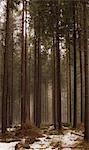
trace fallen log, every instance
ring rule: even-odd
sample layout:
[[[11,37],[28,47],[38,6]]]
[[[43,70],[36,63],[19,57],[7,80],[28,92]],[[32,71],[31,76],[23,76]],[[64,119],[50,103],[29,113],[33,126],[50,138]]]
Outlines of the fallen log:
[[[71,134],[74,134],[78,136],[84,137],[84,134],[81,134],[71,131]]]
[[[84,147],[80,146],[74,146],[76,147],[70,146],[62,146],[59,148],[64,149],[82,149]]]

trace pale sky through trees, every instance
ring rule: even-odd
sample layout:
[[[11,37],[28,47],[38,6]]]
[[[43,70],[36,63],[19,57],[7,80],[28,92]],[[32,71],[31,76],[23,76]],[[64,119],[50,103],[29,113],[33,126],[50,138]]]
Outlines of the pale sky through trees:
[[[4,22],[4,13],[5,3],[6,2],[2,1],[0,3],[0,21],[3,22]]]

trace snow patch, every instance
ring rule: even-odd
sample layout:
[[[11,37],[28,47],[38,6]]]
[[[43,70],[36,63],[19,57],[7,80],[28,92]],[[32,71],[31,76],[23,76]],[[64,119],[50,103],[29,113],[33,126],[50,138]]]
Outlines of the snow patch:
[[[13,142],[9,143],[0,143],[0,150],[15,150],[15,145],[19,142]]]
[[[54,150],[52,149],[58,150],[58,146],[57,148],[55,147],[54,149],[54,147],[57,143],[58,141],[59,143],[59,149],[60,147],[61,146],[63,150],[71,150],[71,148],[69,148],[78,143],[78,140],[81,140],[79,141],[83,140],[83,137],[81,136],[76,135],[71,133],[71,131],[69,131],[63,135],[46,135],[44,134],[45,137],[41,138],[37,138],[40,140],[38,142],[34,142],[34,143],[30,145],[30,148],[34,150],[42,149],[42,150],[46,149],[47,150]]]

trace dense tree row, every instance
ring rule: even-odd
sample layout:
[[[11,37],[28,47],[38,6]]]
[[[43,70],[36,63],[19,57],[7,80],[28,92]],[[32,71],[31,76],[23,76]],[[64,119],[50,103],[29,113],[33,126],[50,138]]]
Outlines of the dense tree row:
[[[18,107],[19,115],[19,122],[21,122],[21,126],[23,129],[23,125],[28,122],[33,122],[38,127],[40,127],[42,123],[46,124],[49,120],[49,108],[51,108],[51,121],[55,128],[61,129],[62,125],[63,112],[62,108],[63,102],[62,94],[65,89],[66,97],[67,123],[75,128],[77,127],[78,123],[78,114],[80,114],[79,118],[81,123],[84,123],[85,127],[85,139],[89,141],[89,117],[88,112],[89,108],[88,77],[89,68],[88,59],[88,22],[87,13],[89,12],[88,8],[88,4],[87,0],[54,0],[45,1],[43,0],[32,1],[22,0],[23,1],[16,0],[12,1],[8,0],[4,1],[6,6],[6,10],[2,10],[6,12],[6,14],[4,17],[4,22],[1,21],[2,25],[0,28],[1,34],[0,50],[2,54],[0,62],[1,64],[3,61],[3,67],[1,79],[2,85],[1,89],[2,109],[2,133],[5,133],[7,127],[12,127],[15,119],[18,114],[17,110],[14,111],[15,102]],[[50,92],[51,90],[51,100],[49,101]],[[50,86],[52,88],[49,92]]]

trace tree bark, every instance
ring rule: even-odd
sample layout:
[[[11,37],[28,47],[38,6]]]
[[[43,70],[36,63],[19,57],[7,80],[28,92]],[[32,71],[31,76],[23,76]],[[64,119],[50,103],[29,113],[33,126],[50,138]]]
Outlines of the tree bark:
[[[3,82],[3,87],[2,102],[2,133],[5,133],[7,126],[7,105],[8,91],[8,56],[9,42],[9,23],[10,19],[9,21],[10,17],[10,2],[11,1],[7,0],[7,4],[6,15],[6,30],[5,41],[5,45],[4,60],[4,67]]]
[[[57,101],[57,115],[58,129],[62,128],[61,127],[61,81],[60,68],[60,55],[59,42],[59,28],[58,21],[57,19],[56,30],[56,80],[57,78],[56,87],[57,97],[56,95]],[[57,16],[59,14],[57,11]]]
[[[55,48],[54,35],[53,36],[53,42],[52,55],[53,71],[52,74],[52,110],[53,116],[52,114],[53,118],[53,123],[56,130],[56,103],[55,105],[56,97],[55,93],[56,95],[55,91],[56,87],[55,86],[55,77],[56,79],[55,74],[56,70],[55,69]]]
[[[30,120],[30,95],[29,97],[30,93],[29,95],[30,90],[29,86],[30,88],[29,84],[31,83],[28,83],[28,53],[27,40],[27,0],[25,0],[25,110],[26,118],[26,122],[29,122]]]
[[[74,114],[73,123],[73,127],[76,128],[77,124],[77,82],[76,84],[77,80],[76,82],[77,77],[76,70],[76,27],[75,26],[76,20],[75,19],[76,15],[75,11],[76,12],[75,2],[73,2],[73,42],[74,56]]]
[[[25,5],[24,0],[22,1],[23,3],[22,17],[22,45],[21,58],[21,125],[23,128],[23,124],[25,123],[25,51],[24,42],[25,44],[24,39],[24,15]]]
[[[70,41],[69,32],[69,28],[67,31],[68,35],[67,33],[67,42],[66,40],[67,44],[67,48],[68,50],[66,55],[67,59],[66,57],[67,61],[67,64],[66,62],[67,66],[67,120],[69,125],[72,121],[71,116],[71,60],[70,47]]]
[[[89,85],[88,76],[88,55],[87,40],[87,26],[86,13],[87,13],[86,8],[87,10],[86,5],[86,1],[84,1],[83,4],[83,13],[84,27],[84,51],[85,65],[85,140],[89,141],[89,98],[88,87],[89,89],[88,83]]]
[[[35,21],[34,31],[35,29],[35,43],[34,58],[34,122],[37,127],[40,127],[41,121],[41,38],[40,31],[41,33],[40,29],[40,25],[39,14],[39,12],[37,18],[36,17],[34,21]]]

